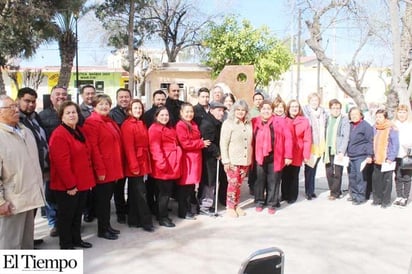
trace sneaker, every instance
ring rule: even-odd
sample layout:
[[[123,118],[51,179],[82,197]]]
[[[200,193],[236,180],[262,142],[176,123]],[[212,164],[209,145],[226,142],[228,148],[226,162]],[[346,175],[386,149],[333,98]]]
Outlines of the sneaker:
[[[231,209],[229,207],[226,211],[226,216],[233,218],[237,218],[238,216],[238,215],[235,209]]]
[[[201,207],[200,206],[199,213],[199,214],[208,216],[212,216],[213,215],[213,211],[212,213],[209,208]]]
[[[398,197],[397,197],[393,203],[393,205],[401,205],[401,203],[403,199],[404,198]]]
[[[408,199],[404,198],[403,197],[399,204],[401,206],[406,206],[408,202]]]
[[[58,236],[58,232],[57,227],[53,227],[50,231],[50,237],[57,237]]]
[[[240,208],[238,206],[236,209],[236,214],[237,212],[238,216],[245,216],[246,214],[246,212]]]
[[[268,212],[270,215],[274,215],[276,212],[275,208],[268,208]]]
[[[255,212],[262,212],[263,211],[263,207],[259,206],[257,206],[255,210],[257,211]]]

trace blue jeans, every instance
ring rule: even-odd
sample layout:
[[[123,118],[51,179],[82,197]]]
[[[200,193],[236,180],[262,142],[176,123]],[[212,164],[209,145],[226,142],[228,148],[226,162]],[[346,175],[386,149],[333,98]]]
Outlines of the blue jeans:
[[[57,223],[57,204],[49,200],[48,197],[52,197],[53,194],[51,193],[50,186],[50,182],[48,181],[44,181],[45,194],[46,198],[45,208],[46,212],[46,216],[48,221],[48,225],[53,228],[54,227],[56,227]]]
[[[317,166],[320,160],[320,156],[319,158],[317,158],[316,162],[313,168],[305,164],[304,172],[305,180],[305,192],[307,196],[311,196],[315,191],[315,178],[316,174]]]
[[[366,159],[366,156],[363,157],[353,158],[350,159],[349,168],[349,187],[352,199],[355,201],[359,202],[363,202],[365,201],[366,187],[367,183],[365,179],[364,180],[363,172],[360,171],[360,166],[362,162]]]

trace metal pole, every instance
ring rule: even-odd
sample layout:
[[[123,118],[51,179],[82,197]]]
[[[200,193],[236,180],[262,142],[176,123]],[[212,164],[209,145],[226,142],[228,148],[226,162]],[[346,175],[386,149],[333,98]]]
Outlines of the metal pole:
[[[76,103],[79,104],[79,65],[78,58],[79,60],[78,51],[78,16],[79,15],[75,14],[75,27],[76,45],[76,53],[75,51],[76,59],[76,65],[75,63],[76,69],[76,85],[75,83],[76,91]]]

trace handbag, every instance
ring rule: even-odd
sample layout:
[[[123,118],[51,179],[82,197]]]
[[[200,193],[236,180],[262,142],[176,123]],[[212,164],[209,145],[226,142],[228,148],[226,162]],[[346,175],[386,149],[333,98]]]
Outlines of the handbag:
[[[407,153],[407,155],[403,157],[401,162],[400,167],[403,170],[412,170],[412,148],[408,148]]]

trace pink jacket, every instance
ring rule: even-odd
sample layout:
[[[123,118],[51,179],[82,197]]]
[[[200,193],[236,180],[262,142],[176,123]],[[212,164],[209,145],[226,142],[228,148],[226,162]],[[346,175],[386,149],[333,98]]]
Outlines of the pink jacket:
[[[293,156],[292,165],[297,166],[301,166],[304,159],[309,159],[311,153],[312,137],[311,128],[309,122],[307,118],[303,116],[298,116],[294,119],[286,118],[287,123],[292,130],[293,140]]]
[[[196,123],[193,121],[189,124],[183,121],[179,121],[176,125],[176,131],[179,142],[183,152],[182,157],[182,176],[178,182],[179,185],[195,184],[200,182],[202,170],[202,148],[204,147],[204,143],[201,137],[200,131]]]

